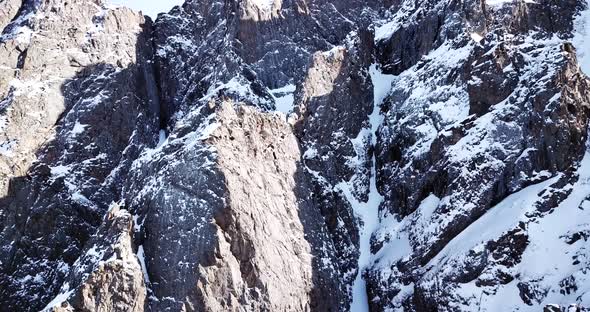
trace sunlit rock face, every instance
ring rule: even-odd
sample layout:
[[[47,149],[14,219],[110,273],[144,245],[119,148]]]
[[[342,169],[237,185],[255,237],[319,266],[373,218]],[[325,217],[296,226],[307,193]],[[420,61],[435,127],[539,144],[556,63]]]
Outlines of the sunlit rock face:
[[[587,139],[590,93],[587,75],[590,9],[584,0],[558,1],[470,0],[466,1],[190,0],[154,21],[128,9],[99,1],[4,0],[0,6],[0,311],[536,311],[581,310],[590,307],[587,240],[590,235],[590,162]]]

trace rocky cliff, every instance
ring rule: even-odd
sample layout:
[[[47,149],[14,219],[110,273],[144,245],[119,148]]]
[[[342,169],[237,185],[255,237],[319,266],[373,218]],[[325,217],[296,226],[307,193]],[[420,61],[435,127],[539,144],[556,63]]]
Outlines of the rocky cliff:
[[[590,59],[590,10],[585,0],[389,0],[190,0],[155,19],[99,0],[0,0],[0,311],[538,311],[583,310],[590,307],[590,220],[590,156],[587,143],[590,100]]]

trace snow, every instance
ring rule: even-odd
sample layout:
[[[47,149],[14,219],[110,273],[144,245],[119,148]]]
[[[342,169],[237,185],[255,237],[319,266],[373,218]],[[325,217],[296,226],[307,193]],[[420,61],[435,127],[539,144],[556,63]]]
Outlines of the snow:
[[[376,64],[370,66],[369,71],[372,81],[374,88],[374,101],[376,109],[378,108],[391,90],[392,83],[396,80],[396,76],[392,75],[388,75],[381,73]],[[379,118],[381,121],[377,120],[371,120],[372,129],[375,130],[379,125],[383,118],[379,113],[378,109],[370,115],[375,118]]]
[[[375,41],[379,41],[387,39],[391,37],[396,29],[396,24],[394,21],[387,23],[375,28]]]
[[[155,148],[146,148],[143,152],[141,156],[138,160],[148,160],[152,158],[156,153],[161,152],[163,147],[168,143],[168,137],[166,137],[166,133],[165,130],[161,129],[158,134],[158,142]]]
[[[275,4],[275,0],[253,0],[253,3],[261,9],[265,10],[269,10],[273,9]]]
[[[396,263],[412,255],[413,251],[412,245],[410,244],[409,229],[416,228],[423,228],[429,231],[434,231],[435,224],[430,221],[431,216],[435,211],[441,200],[436,196],[431,194],[423,200],[415,211],[405,218],[399,220],[397,215],[388,214],[382,217],[378,230],[374,234],[375,239],[379,241],[385,242],[381,249],[373,256],[371,260],[373,272],[378,272],[382,278],[387,279],[391,276],[397,274],[392,270],[397,270]],[[401,307],[403,300],[413,294],[413,283],[406,285],[400,283],[395,287],[400,287],[400,291],[390,303],[392,306]]]
[[[49,81],[42,82],[42,81],[32,79],[30,80],[21,80],[15,78],[10,81],[9,84],[10,87],[14,88],[14,96],[26,96],[27,98],[31,98],[38,95],[43,93],[47,86]]]
[[[473,41],[478,42],[476,43],[480,43],[484,38],[480,34],[476,33],[471,33],[470,35]]]
[[[590,75],[590,6],[587,9],[583,11],[575,18],[574,25],[574,36],[572,40],[573,45],[576,47],[578,62],[582,70],[586,75]]]
[[[24,27],[19,27],[19,28],[16,34],[16,41],[21,44],[30,44],[34,32],[28,27],[22,26]]]
[[[166,135],[166,131],[162,129],[159,132],[159,139],[158,143],[156,147],[156,149],[160,149],[164,144],[166,144],[167,139],[168,139]]]
[[[136,214],[132,216],[134,217],[133,218],[134,232],[139,233],[141,230],[145,221],[145,217],[141,222],[139,220],[140,216]]]
[[[566,243],[564,237],[567,233],[574,233],[578,231],[586,231],[590,229],[590,210],[587,205],[590,192],[590,150],[587,146],[587,150],[578,170],[579,179],[572,187],[573,191],[553,212],[529,227],[530,244],[523,255],[519,268],[524,280],[542,280],[542,284],[559,288],[559,283],[564,279],[570,276],[575,277],[579,290],[569,295],[563,295],[554,290],[550,291],[544,302],[549,303],[556,303],[566,306],[572,303],[580,303],[584,306],[590,306],[590,278],[583,271],[579,265],[574,265],[572,259],[573,254],[580,253],[580,259],[588,259],[589,253],[584,246],[588,243],[583,239],[572,245]]]
[[[77,190],[70,196],[72,200],[80,204],[82,204],[88,206],[93,206],[93,203],[85,196],[78,190]]]
[[[66,282],[62,287],[59,294],[50,302],[47,305],[42,311],[44,312],[46,311],[48,312],[54,309],[51,309],[60,305],[64,302],[72,295],[74,291],[73,289],[68,289],[70,288],[69,283]]]
[[[195,148],[202,148],[203,141],[209,138],[217,128],[222,125],[216,121],[216,113],[210,114],[202,120],[198,128],[194,131],[190,132],[179,138],[173,132],[170,136],[166,136],[165,130],[160,130],[158,136],[159,140],[157,144],[154,148],[145,148],[139,158],[134,161],[132,168],[137,168],[151,161],[155,158],[163,156],[165,154],[164,150],[166,146],[178,143],[183,145],[188,150]],[[200,108],[185,116],[189,121],[193,113],[198,115],[203,107]],[[184,118],[178,121],[178,127],[186,127]],[[204,166],[208,164],[207,162]]]
[[[416,142],[406,150],[407,158],[419,159],[424,154],[430,151],[431,144],[443,130],[464,120],[469,114],[469,96],[466,91],[466,86],[460,81],[450,83],[447,79],[469,56],[475,44],[471,42],[469,45],[456,48],[451,42],[447,42],[424,57],[424,66],[416,65],[397,76],[390,77],[398,95],[402,93],[401,99],[395,102],[393,107],[387,117],[387,125],[391,128],[401,128],[411,133],[415,133]],[[432,72],[441,73],[433,76]],[[401,120],[399,116],[404,116]]]
[[[28,21],[36,16],[36,14],[34,11],[26,14],[18,16],[15,20],[12,21],[12,24],[16,26],[11,30],[13,31],[0,35],[0,41],[11,40],[11,39],[16,41],[20,44],[26,45],[30,44],[32,38],[35,33],[31,28],[25,25]]]
[[[488,241],[496,240],[508,231],[517,228],[522,224],[527,224],[526,228],[529,244],[523,253],[521,261],[514,267],[508,273],[517,279],[505,285],[476,286],[474,281],[461,284],[455,292],[466,300],[456,308],[462,311],[521,311],[525,312],[542,311],[544,306],[550,304],[558,304],[565,307],[575,304],[590,306],[590,278],[586,273],[590,256],[586,240],[582,239],[574,243],[568,243],[566,237],[574,233],[588,231],[590,226],[590,148],[587,142],[587,150],[577,170],[579,178],[573,185],[567,185],[559,190],[571,189],[572,193],[553,210],[537,217],[531,217],[533,212],[538,214],[536,204],[543,195],[542,191],[552,191],[551,185],[559,179],[559,175],[537,184],[529,186],[509,196],[492,208],[457,236],[435,257],[426,266],[425,280],[433,279],[445,270],[460,270],[461,265],[470,265],[464,261],[471,250],[481,252]],[[525,305],[519,295],[520,291],[517,285],[522,282],[526,283],[542,293],[539,301],[533,300],[531,305]],[[578,290],[569,293],[561,293],[563,280],[574,278]],[[573,259],[581,261],[576,264]]]
[[[0,141],[0,155],[8,157],[12,157],[13,155],[13,151],[15,148],[17,144],[16,141],[12,140],[7,140],[9,141]]]
[[[308,148],[304,153],[302,157],[304,159],[312,159],[318,156],[318,152],[316,148]]]
[[[252,90],[250,82],[241,76],[237,76],[224,83],[218,83],[210,86],[206,95],[199,101],[205,102],[219,96],[220,92],[226,95],[231,95],[235,97],[234,99],[236,102],[240,101],[244,101],[265,106],[270,106],[265,103],[266,100],[256,95],[256,93]]]
[[[77,135],[82,133],[84,132],[86,127],[88,127],[88,125],[86,125],[82,124],[77,121],[76,121],[71,131],[71,133],[72,137],[76,137]]]
[[[158,56],[163,57],[167,57],[168,54],[172,54],[176,53],[178,48],[175,46],[179,46],[188,50],[192,50],[196,45],[192,40],[185,37],[181,35],[174,35],[166,38],[166,45],[160,47],[157,51]]]
[[[204,126],[200,126],[198,131],[196,132],[198,133],[196,137],[195,138],[196,140],[201,141],[208,139],[213,133],[221,124],[217,122],[212,122],[210,123],[209,123]]]
[[[58,165],[60,166],[51,167],[50,170],[52,176],[57,177],[63,176],[70,173],[70,167],[68,166]]]
[[[294,99],[294,93],[297,87],[293,84],[288,84],[288,85],[275,89],[269,91],[275,99],[276,111],[289,115],[293,111]]]
[[[386,40],[390,38],[398,29],[402,28],[407,25],[408,20],[412,17],[412,15],[422,11],[416,8],[416,1],[410,0],[404,0],[401,5],[401,8],[397,11],[393,17],[386,22],[382,23],[375,27],[375,36],[374,41],[376,42]]]
[[[412,253],[412,248],[410,244],[408,234],[405,229],[412,217],[399,221],[398,221],[395,215],[389,215],[382,219],[379,229],[375,233],[375,237],[381,241],[387,239],[387,243],[373,256],[372,261],[374,263],[373,267],[377,267],[381,270],[388,271],[392,264]],[[416,210],[419,211],[421,207]]]
[[[150,281],[145,262],[145,255],[143,245],[138,246],[137,255],[143,274],[145,283],[149,285]]]
[[[336,56],[339,52],[345,51],[346,49],[344,46],[340,45],[334,45],[330,50],[324,51],[323,50],[322,54],[327,57],[332,57]]]
[[[363,272],[371,262],[370,240],[372,235],[377,229],[379,225],[379,205],[383,202],[383,197],[377,189],[376,182],[376,170],[375,157],[373,154],[371,162],[371,172],[368,199],[366,202],[360,202],[353,193],[355,176],[348,182],[342,182],[335,186],[335,190],[341,190],[350,204],[359,222],[360,245],[359,247],[358,272],[352,287],[353,300],[351,306],[351,311],[356,312],[368,311],[368,299],[366,287],[366,283],[362,276]],[[391,84],[394,79],[394,76],[382,74],[378,69],[376,64],[370,67],[370,73],[374,88],[374,107],[372,113],[368,116],[370,124],[370,128],[366,128],[361,130],[357,139],[362,138],[369,134],[372,146],[376,143],[376,132],[383,121],[383,117],[380,113],[380,106],[391,88]]]
[[[479,245],[498,238],[506,231],[515,228],[523,217],[525,217],[525,213],[535,209],[534,205],[539,198],[537,194],[558,180],[558,176],[545,181],[525,188],[509,196],[492,208],[458,235],[453,238],[438,255],[429,262],[428,266],[434,267],[435,266],[444,265],[444,260],[450,256],[456,256],[460,254],[474,249]]]
[[[385,127],[381,128],[380,133],[384,139],[404,130],[415,135],[416,143],[404,152],[405,159],[420,159],[420,155],[430,150],[431,143],[436,137],[450,133],[449,129],[469,117],[469,97],[465,90],[467,86],[462,80],[449,81],[448,77],[468,59],[482,36],[465,32],[460,41],[448,41],[424,57],[419,64],[394,77],[392,82],[396,100],[385,117]],[[445,151],[454,168],[461,170],[460,179],[483,178],[474,174],[476,170],[466,168],[465,164],[485,157],[476,171],[501,170],[506,166],[502,160],[508,157],[518,157],[523,151],[520,141],[523,136],[523,130],[513,118],[505,118],[519,109],[513,103],[526,103],[526,97],[543,90],[555,74],[553,64],[560,64],[564,55],[560,48],[563,41],[555,36],[551,38],[539,39],[533,33],[515,46],[514,50],[536,51],[526,55],[526,63],[520,79],[532,83],[521,83],[509,98],[493,106],[490,112],[478,118],[456,144],[449,145]],[[410,260],[413,253],[422,251],[438,239],[445,228],[474,209],[474,201],[468,198],[478,198],[480,192],[489,186],[482,181],[481,188],[453,191],[450,195],[439,199],[431,194],[419,206],[415,212],[401,220],[397,215],[383,215],[373,238],[385,244],[372,258],[371,273],[377,280],[390,281],[402,276],[395,264],[402,259]],[[536,211],[535,203],[539,200],[538,192],[545,189],[558,178],[553,175],[542,183],[530,186],[514,194],[491,209],[452,241],[424,268],[428,270],[420,284],[425,283],[449,272],[459,272],[472,263],[464,263],[469,250],[481,250],[486,242],[497,239],[504,233],[517,227],[521,221],[528,221],[527,212]],[[545,253],[535,252],[518,268],[519,272],[509,272],[517,279],[502,289],[502,295],[484,295],[481,311],[514,311],[524,305],[518,294],[519,273],[526,278],[524,265],[537,262],[546,263],[542,259],[552,256],[542,243],[543,235],[535,234],[539,239],[538,245]],[[542,289],[557,289],[556,297],[546,299],[544,303],[556,302],[562,304],[577,302],[575,298],[559,299],[559,281],[572,273],[574,269],[563,264],[564,270],[558,267],[559,263],[572,263],[573,246],[568,250],[563,249],[563,257],[539,272],[533,265],[528,267],[537,274],[528,274],[531,281],[539,280],[555,271],[561,272],[548,283],[542,283]],[[478,301],[482,293],[495,293],[498,289],[478,287],[473,283],[457,284],[459,289],[455,293],[471,305],[458,307],[450,310],[465,311],[475,311],[479,308]],[[401,290],[394,298],[388,298],[390,306],[401,310],[401,301],[412,291],[400,282],[390,286]],[[561,237],[565,230],[560,235],[553,231],[555,221],[538,227],[540,231],[551,232],[555,240],[555,248],[566,246]],[[390,37],[398,23],[386,23],[376,30],[377,39]],[[582,227],[572,224],[575,220],[588,220],[589,217],[569,218],[569,230]],[[478,84],[482,80],[475,76],[469,84]],[[549,95],[552,101],[557,101],[562,94]],[[536,305],[531,311],[542,311],[541,305]],[[408,170],[400,169],[405,174],[412,174],[410,164]],[[438,207],[449,208],[445,213],[437,211]],[[576,277],[576,281],[585,279],[580,275]],[[503,305],[492,300],[506,301]],[[491,1],[494,6],[502,3]],[[575,209],[579,204],[571,204]],[[588,295],[582,300],[590,300]]]

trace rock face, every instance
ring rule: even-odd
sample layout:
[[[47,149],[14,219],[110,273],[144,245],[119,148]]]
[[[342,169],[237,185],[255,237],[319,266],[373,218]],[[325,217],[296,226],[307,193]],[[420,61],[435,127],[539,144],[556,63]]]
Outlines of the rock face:
[[[2,68],[0,72],[1,122],[0,186],[2,194],[0,216],[0,300],[5,310],[40,310],[55,297],[91,237],[96,233],[111,202],[118,201],[131,163],[143,147],[156,143],[159,111],[154,75],[148,62],[153,56],[149,34],[151,25],[144,17],[125,8],[110,10],[102,4],[89,1],[24,1],[17,17],[4,30],[0,45]],[[10,9],[11,1],[0,3]]]
[[[60,291],[66,295],[56,297],[48,306],[50,311],[144,311],[144,307],[147,293],[142,268],[133,249],[133,219],[130,213],[114,204],[109,210],[97,232],[87,243],[83,255],[75,263]],[[69,285],[76,285],[76,290]]]
[[[590,306],[589,250],[590,162],[587,145],[590,90],[585,70],[590,10],[584,0],[559,1],[423,0],[360,1],[354,0],[189,0],[153,21],[141,14],[97,0],[0,0],[0,311],[556,311],[564,307],[582,311]]]

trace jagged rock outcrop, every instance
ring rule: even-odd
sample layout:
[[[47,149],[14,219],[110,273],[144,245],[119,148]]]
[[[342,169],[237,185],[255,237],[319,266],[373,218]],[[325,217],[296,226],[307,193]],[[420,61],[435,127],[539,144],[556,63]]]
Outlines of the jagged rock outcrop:
[[[345,301],[337,290],[335,267],[326,270],[321,263],[337,262],[328,235],[324,229],[321,216],[309,198],[307,177],[301,168],[299,146],[290,126],[279,115],[265,114],[244,106],[234,108],[231,102],[225,101],[220,102],[212,101],[199,112],[210,120],[188,117],[171,135],[153,157],[140,159],[140,171],[147,180],[138,179],[129,189],[141,186],[138,193],[129,193],[131,207],[135,209],[142,223],[143,241],[153,300],[150,304],[153,310],[184,309],[203,311],[281,310],[304,311],[312,309],[329,310]],[[194,131],[188,132],[196,123],[204,125]],[[178,175],[188,175],[181,181],[177,181]],[[334,291],[330,294],[325,293],[328,288]],[[178,275],[178,269],[184,270],[183,274]]]
[[[14,19],[18,12],[21,8],[21,2],[17,0],[7,0],[2,2],[2,4],[0,8],[0,29],[4,30],[7,25]]]
[[[4,310],[40,310],[56,295],[89,239],[96,232],[110,203],[118,200],[129,166],[141,149],[155,143],[158,126],[158,98],[153,93],[156,84],[148,61],[153,58],[149,34],[151,25],[142,16],[126,8],[108,9],[100,1],[22,1],[17,18],[4,28],[0,45],[0,89],[2,130],[0,136],[1,191],[0,212],[0,299]],[[4,1],[0,4],[4,9],[12,3]]]
[[[401,225],[394,231],[383,229],[375,239],[373,247],[377,255],[397,246],[407,246],[404,252],[392,258],[377,256],[376,265],[369,271],[370,291],[378,300],[371,303],[376,311],[386,307],[401,309],[460,311],[474,305],[486,310],[498,302],[486,303],[483,299],[502,290],[505,285],[518,284],[520,297],[525,305],[539,305],[554,285],[539,286],[541,281],[532,282],[535,287],[545,287],[544,293],[530,294],[524,288],[528,283],[518,267],[532,240],[527,225],[540,216],[530,211],[521,220],[504,229],[503,236],[482,236],[481,243],[458,250],[459,240],[467,232],[477,235],[473,230],[481,219],[508,204],[506,197],[552,176],[569,173],[585,155],[588,121],[588,81],[577,65],[575,51],[571,45],[553,36],[572,30],[572,21],[577,10],[576,3],[564,4],[560,10],[562,23],[556,26],[550,18],[526,18],[527,13],[542,17],[553,15],[551,5],[541,1],[537,3],[517,2],[513,5],[486,6],[487,29],[480,37],[467,32],[437,35],[441,40],[439,47],[431,46],[432,52],[400,74],[393,83],[392,90],[385,103],[385,122],[379,132],[378,154],[380,191],[386,197],[382,209],[396,216]],[[462,18],[467,13],[463,7],[457,7],[459,20],[448,20],[440,29],[463,22],[461,29],[469,30],[470,20]],[[538,209],[545,212],[555,207],[568,196],[568,191],[547,207],[541,202]],[[567,189],[571,182],[544,184],[550,188]],[[428,19],[415,19],[410,24],[423,28]],[[407,29],[391,29],[392,38]],[[464,290],[468,283],[474,283],[478,290]],[[515,309],[508,300],[504,310]]]
[[[87,243],[83,255],[77,260],[60,291],[65,295],[57,296],[49,305],[49,311],[143,311],[147,293],[142,265],[133,248],[133,219],[131,214],[114,204],[109,210],[97,232]]]
[[[587,141],[590,83],[579,64],[572,37],[582,35],[587,1],[421,0],[377,1],[343,0],[191,0],[152,21],[141,14],[97,0],[0,0],[0,311],[537,311],[569,306],[582,310],[590,304],[587,249],[590,188],[590,159]]]

